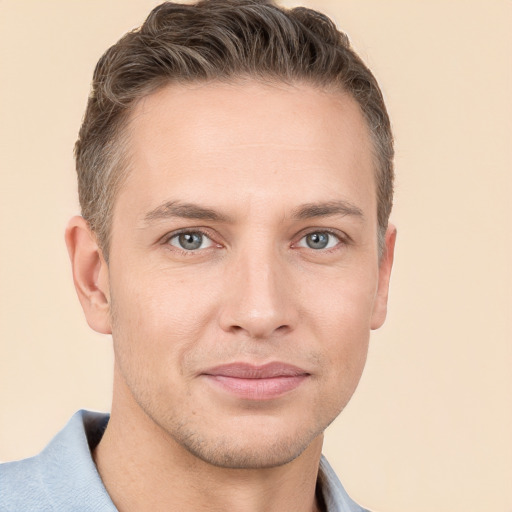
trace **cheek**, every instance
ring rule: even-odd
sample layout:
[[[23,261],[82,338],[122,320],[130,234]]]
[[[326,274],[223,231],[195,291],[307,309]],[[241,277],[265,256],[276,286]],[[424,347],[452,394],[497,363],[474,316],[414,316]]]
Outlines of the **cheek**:
[[[373,269],[367,267],[365,272],[359,272],[352,268],[341,269],[337,272],[333,272],[318,279],[314,289],[306,287],[302,294],[302,315],[309,316],[316,323],[315,328],[325,332],[330,332],[332,338],[341,340],[348,344],[350,340],[356,340],[369,333],[377,286],[377,274]]]
[[[122,360],[131,359],[134,365],[151,364],[154,371],[158,371],[158,367],[167,368],[181,364],[187,352],[191,350],[212,315],[212,302],[211,295],[207,293],[195,293],[196,289],[193,282],[186,282],[178,277],[166,278],[166,273],[148,271],[141,275],[131,274],[130,279],[121,279],[112,283],[111,295],[113,307],[113,336],[116,356]]]
[[[309,318],[309,324],[310,334],[316,337],[321,345],[328,365],[328,378],[334,389],[342,390],[343,400],[348,400],[357,385],[365,364],[368,348],[370,329],[376,286],[372,279],[365,278],[355,279],[353,275],[324,281],[323,286],[318,288],[318,293],[310,294],[311,300],[302,312],[302,318]],[[371,269],[367,275],[372,275]]]

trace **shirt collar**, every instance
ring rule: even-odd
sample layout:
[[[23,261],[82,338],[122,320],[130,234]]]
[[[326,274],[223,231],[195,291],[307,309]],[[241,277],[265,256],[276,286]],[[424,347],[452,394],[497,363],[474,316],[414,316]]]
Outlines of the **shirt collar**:
[[[41,477],[50,496],[66,497],[66,509],[79,509],[85,511],[100,510],[104,512],[117,512],[105,488],[97,470],[91,454],[93,449],[97,446],[106,428],[109,418],[108,414],[89,411],[79,410],[70,420],[66,426],[50,443],[40,455],[40,462],[42,466]],[[319,468],[318,482],[325,502],[327,512],[369,512],[354,503],[346,492],[326,458],[322,455]]]

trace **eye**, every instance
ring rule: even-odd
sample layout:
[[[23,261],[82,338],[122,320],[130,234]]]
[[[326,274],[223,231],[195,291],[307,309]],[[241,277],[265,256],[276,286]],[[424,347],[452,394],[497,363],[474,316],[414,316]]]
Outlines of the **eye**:
[[[332,233],[324,231],[315,231],[317,232],[312,232],[303,237],[296,246],[305,247],[316,250],[329,249],[335,247],[339,242],[340,244],[340,239]]]
[[[169,244],[180,249],[187,251],[192,251],[201,249],[205,249],[212,246],[213,244],[212,240],[207,236],[203,233],[198,231],[192,232],[182,232],[175,235],[171,237],[168,241]]]

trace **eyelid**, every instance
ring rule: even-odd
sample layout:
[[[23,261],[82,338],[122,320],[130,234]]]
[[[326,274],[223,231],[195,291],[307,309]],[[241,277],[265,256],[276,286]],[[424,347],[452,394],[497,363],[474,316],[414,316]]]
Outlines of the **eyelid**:
[[[302,247],[297,244],[307,236],[314,233],[326,233],[336,238],[338,242],[335,246],[327,249],[313,249],[306,246],[304,248],[312,250],[318,252],[328,252],[336,249],[340,245],[346,245],[350,244],[352,240],[350,236],[343,232],[339,230],[331,228],[317,227],[312,228],[308,228],[300,232],[296,237],[296,241],[292,243],[292,247]]]
[[[176,234],[170,237],[168,241],[168,244],[178,249],[187,251],[194,252],[206,249],[212,246],[214,243],[211,238],[203,233],[197,232],[193,232],[191,233],[185,233],[185,235],[189,234],[190,235],[199,235],[200,241],[201,242],[199,247],[191,249],[186,249],[183,247],[181,247],[181,241],[180,239],[183,233]]]
[[[213,246],[220,248],[224,245],[216,241],[216,237],[209,228],[192,226],[175,230],[166,234],[160,239],[159,243],[173,247],[173,249],[189,254],[208,249]],[[335,249],[340,245],[348,245],[352,242],[352,238],[344,232],[333,228],[317,227],[312,227],[301,231],[295,238],[295,240],[291,245],[292,248],[297,247],[297,244],[307,236],[313,233],[326,233],[336,238],[339,243],[328,249],[319,250],[306,247],[305,248],[313,250],[317,252],[327,252]],[[212,242],[212,246],[194,251],[188,251],[175,246],[171,246],[169,242],[171,239],[185,233],[200,233]]]
[[[212,234],[212,230],[202,227],[187,227],[185,228],[177,229],[164,235],[160,240],[160,244],[169,246],[178,251],[181,251],[188,254],[208,249],[213,246],[222,247],[222,244],[216,241],[216,237]],[[182,234],[186,234],[188,233],[192,234],[197,232],[211,241],[211,245],[203,249],[191,250],[186,250],[176,246],[170,244],[170,241],[174,238]]]

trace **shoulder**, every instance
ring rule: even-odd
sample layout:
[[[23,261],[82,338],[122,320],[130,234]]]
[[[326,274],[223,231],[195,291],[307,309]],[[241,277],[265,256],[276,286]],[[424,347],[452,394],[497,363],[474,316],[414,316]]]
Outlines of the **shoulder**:
[[[108,421],[108,415],[79,410],[41,453],[33,457],[19,461],[0,464],[0,512],[80,510],[116,511],[104,488],[91,455],[91,449],[99,440]]]
[[[42,481],[42,470],[40,462],[40,456],[36,456],[28,459],[14,462],[4,463],[0,465],[0,486],[1,490],[0,497],[0,512],[8,511],[31,510],[50,511],[52,508],[45,491],[45,487]]]

